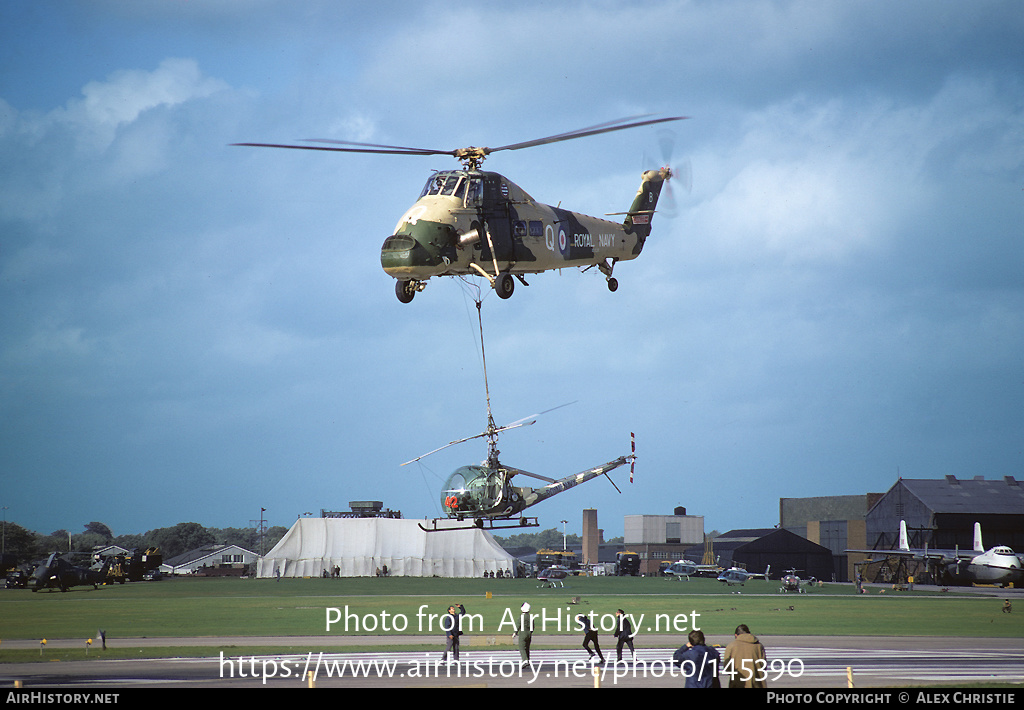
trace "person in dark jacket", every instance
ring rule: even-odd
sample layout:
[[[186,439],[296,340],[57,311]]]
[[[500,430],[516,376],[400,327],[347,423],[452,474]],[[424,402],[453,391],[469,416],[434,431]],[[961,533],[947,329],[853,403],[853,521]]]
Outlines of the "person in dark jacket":
[[[616,652],[618,661],[622,661],[622,650],[624,645],[627,645],[634,660],[636,655],[633,643],[633,630],[629,618],[621,608],[616,611],[616,630],[614,636],[617,637]]]
[[[684,688],[715,688],[720,687],[718,676],[718,665],[720,656],[717,650],[707,645],[702,631],[694,630],[689,633],[687,643],[676,651],[673,657],[673,663],[679,667],[685,678]]]
[[[606,661],[605,660],[601,651],[598,639],[598,634],[591,624],[590,618],[584,614],[580,614],[577,618],[580,625],[584,632],[583,647],[588,653],[588,656],[591,660],[596,654],[602,664]],[[589,647],[592,642],[594,648]]]
[[[442,661],[446,661],[449,652],[452,653],[453,660],[459,661],[460,638],[462,634],[461,629],[461,616],[466,614],[464,606],[461,604],[449,606],[448,612],[442,619],[442,627],[445,631],[446,637],[446,649],[442,656]]]

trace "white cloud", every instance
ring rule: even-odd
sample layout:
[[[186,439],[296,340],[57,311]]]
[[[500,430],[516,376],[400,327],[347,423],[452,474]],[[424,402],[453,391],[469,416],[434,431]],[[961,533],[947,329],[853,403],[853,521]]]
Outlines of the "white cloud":
[[[162,61],[155,70],[128,69],[116,71],[105,80],[89,82],[82,90],[83,97],[69,101],[66,107],[53,111],[48,118],[50,122],[70,125],[77,131],[80,145],[90,151],[102,150],[112,142],[119,127],[133,122],[145,111],[162,106],[173,107],[194,99],[207,97],[227,87],[223,82],[202,75],[195,60],[170,58]]]

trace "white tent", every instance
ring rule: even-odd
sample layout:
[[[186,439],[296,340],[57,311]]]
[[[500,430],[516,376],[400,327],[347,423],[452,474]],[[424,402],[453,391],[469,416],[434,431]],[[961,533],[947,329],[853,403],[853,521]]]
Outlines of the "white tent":
[[[257,563],[257,576],[263,578],[282,577],[320,577],[326,569],[329,576],[337,565],[343,577],[373,576],[386,565],[389,575],[423,577],[483,577],[484,572],[513,572],[514,561],[485,530],[467,529],[426,532],[420,528],[417,520],[381,518],[300,518],[273,549]],[[438,528],[443,527],[447,521],[438,521]]]

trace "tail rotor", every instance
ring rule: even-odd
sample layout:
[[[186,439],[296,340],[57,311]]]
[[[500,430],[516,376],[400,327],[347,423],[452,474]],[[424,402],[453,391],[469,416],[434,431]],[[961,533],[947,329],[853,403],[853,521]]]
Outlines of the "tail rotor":
[[[631,444],[630,467],[630,483],[633,483],[635,466],[636,454],[635,434],[631,431]]]
[[[692,166],[688,158],[675,164],[673,157],[676,139],[676,133],[669,129],[663,128],[658,131],[658,140],[663,166],[662,171],[665,176],[665,181],[663,195],[664,207],[658,211],[669,218],[678,215],[678,206],[673,183],[678,183],[687,195],[692,191]]]

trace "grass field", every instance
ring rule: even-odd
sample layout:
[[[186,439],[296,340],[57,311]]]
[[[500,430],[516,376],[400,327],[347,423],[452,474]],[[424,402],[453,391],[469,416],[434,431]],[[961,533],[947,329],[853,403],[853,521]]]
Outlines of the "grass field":
[[[640,635],[661,634],[668,645],[679,641],[695,623],[708,635],[730,635],[737,624],[746,623],[757,635],[877,635],[892,636],[1024,637],[1024,608],[1004,615],[1001,597],[917,591],[855,594],[851,585],[826,585],[804,594],[780,594],[778,581],[753,580],[742,587],[726,588],[714,580],[674,581],[667,578],[570,578],[563,589],[539,588],[536,580],[387,578],[250,580],[219,578],[169,579],[163,581],[34,593],[27,590],[0,590],[0,660],[9,660],[2,641],[10,639],[87,639],[103,628],[109,637],[326,636],[347,637],[391,635],[399,645],[405,635],[441,636],[440,617],[451,602],[465,604],[474,635],[511,635],[510,617],[527,600],[544,634],[580,635],[571,621],[578,613],[592,614],[598,626],[611,631],[617,607],[634,615]],[[332,614],[336,621],[328,630],[327,621]]]

